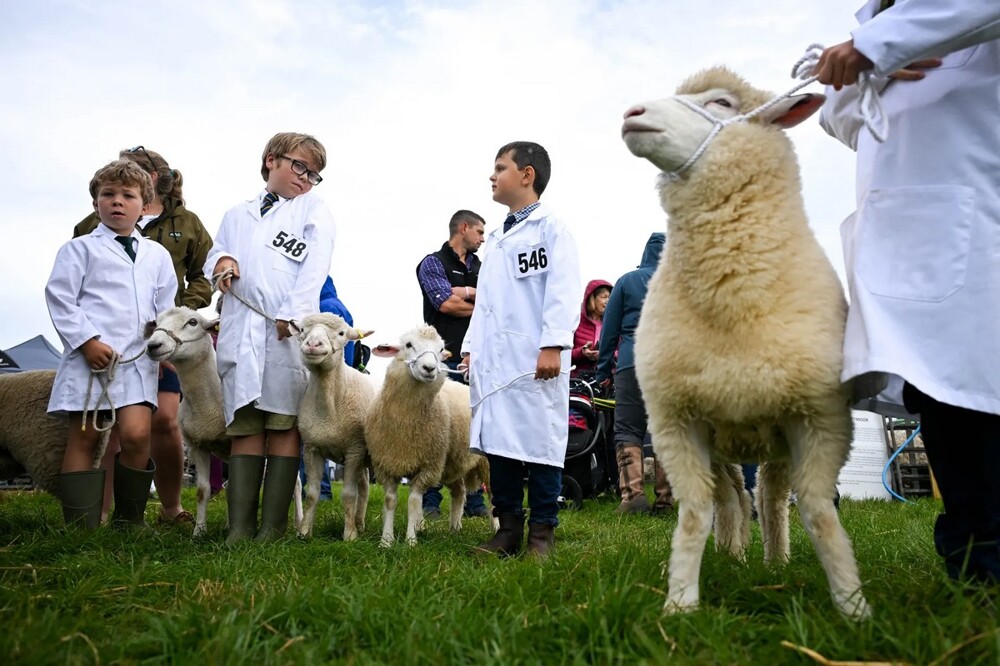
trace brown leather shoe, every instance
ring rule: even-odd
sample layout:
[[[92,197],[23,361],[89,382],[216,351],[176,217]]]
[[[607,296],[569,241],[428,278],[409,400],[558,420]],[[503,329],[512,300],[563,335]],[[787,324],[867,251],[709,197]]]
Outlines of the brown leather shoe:
[[[621,503],[613,512],[617,514],[625,514],[648,513],[649,505],[644,489],[642,453],[641,445],[632,443],[621,444],[617,449],[616,454],[619,471],[619,485],[621,493]]]
[[[524,517],[511,513],[502,513],[498,515],[500,527],[491,539],[473,548],[473,553],[497,555],[501,557],[510,557],[516,555],[520,550],[523,538],[524,524]]]
[[[554,534],[555,526],[549,524],[533,523],[529,523],[529,528],[527,548],[527,555],[541,559],[546,559],[554,549]]]

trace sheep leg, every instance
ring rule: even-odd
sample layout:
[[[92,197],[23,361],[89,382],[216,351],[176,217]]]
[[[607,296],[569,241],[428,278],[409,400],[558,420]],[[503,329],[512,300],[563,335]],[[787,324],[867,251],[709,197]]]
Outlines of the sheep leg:
[[[358,487],[362,476],[367,483],[367,475],[364,465],[363,456],[348,453],[345,457],[344,480],[342,494],[345,522],[343,538],[346,541],[352,541],[357,539],[359,534],[357,525],[358,503]]]
[[[739,560],[744,561],[747,547],[749,543],[749,523],[751,519],[749,501],[749,497],[745,490],[742,472],[738,465],[726,464],[712,465],[714,480],[715,526],[715,545],[717,550],[725,550]]]
[[[756,490],[755,495],[764,549],[764,563],[769,564],[784,564],[789,560],[790,552],[788,509],[790,482],[790,466],[788,461],[771,461],[760,465],[758,469]]]
[[[317,507],[319,499],[323,460],[322,453],[311,447],[305,447],[304,456],[307,480],[306,497],[303,517],[298,529],[300,535],[304,537],[311,536]]]
[[[413,546],[417,545],[417,531],[423,526],[423,518],[422,499],[424,492],[424,483],[411,481],[407,507],[408,511],[406,541],[408,545]]]
[[[655,452],[665,470],[679,504],[679,519],[672,538],[668,578],[668,592],[664,607],[664,613],[690,612],[697,608],[699,599],[699,573],[706,542],[712,526],[713,499],[713,482],[709,449],[710,437],[708,426],[702,422],[688,424],[668,421],[654,423],[653,440]]]
[[[294,518],[296,527],[301,528],[304,519],[303,502],[302,498],[303,492],[300,474],[296,474],[293,492],[294,512]]]
[[[385,498],[382,512],[383,524],[383,530],[379,546],[387,548],[392,546],[394,542],[394,519],[397,502],[397,488],[398,480],[394,478],[383,477],[377,473],[379,483],[383,485]]]
[[[850,541],[839,520],[833,501],[836,490],[837,476],[849,452],[852,428],[849,412],[841,413],[833,412],[811,418],[808,423],[800,417],[785,424],[784,431],[792,452],[792,476],[798,500],[799,513],[827,576],[833,600],[838,610],[848,618],[859,620],[870,617],[871,611],[862,593],[859,572]]]
[[[463,478],[457,481],[448,485],[449,492],[451,500],[450,517],[450,527],[452,532],[458,532],[461,530],[462,520],[466,498],[465,484]]]
[[[191,445],[189,451],[195,468],[196,478],[196,495],[197,499],[195,524],[192,536],[197,537],[205,535],[207,531],[207,504],[211,494],[210,479],[210,473],[211,461],[209,452],[199,447]]]
[[[364,531],[366,523],[366,515],[369,498],[370,481],[368,468],[362,463],[359,474],[357,486],[357,496],[355,520],[356,527],[359,534]]]

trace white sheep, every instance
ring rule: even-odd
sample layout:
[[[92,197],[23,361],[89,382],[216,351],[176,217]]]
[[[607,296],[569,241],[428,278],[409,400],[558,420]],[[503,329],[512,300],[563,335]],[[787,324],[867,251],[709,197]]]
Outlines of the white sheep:
[[[772,98],[721,66],[701,72],[682,83],[675,97],[635,106],[626,112],[621,134],[630,151],[666,172],[660,181],[661,204],[669,216],[667,252],[650,283],[636,337],[637,375],[649,414],[654,446],[681,506],[672,544],[666,612],[688,611],[698,607],[700,562],[712,523],[713,498],[716,510],[716,544],[742,558],[749,538],[749,507],[739,470],[726,463],[763,461],[757,480],[757,499],[767,563],[785,562],[789,554],[787,501],[790,487],[797,492],[799,512],[826,573],[836,607],[847,616],[860,619],[869,615],[851,545],[833,506],[837,476],[848,455],[852,433],[848,388],[840,382],[846,305],[839,279],[809,228],[801,197],[798,167],[792,144],[780,129],[796,125],[818,109],[824,98],[816,94],[784,99],[748,121],[717,123],[755,109]]]
[[[47,407],[55,376],[55,371],[41,370],[0,375],[0,403],[4,410],[4,417],[0,426],[0,479],[10,479],[25,473],[29,474],[35,486],[54,495],[58,495],[59,477],[67,443],[70,420],[64,416],[47,415]],[[100,440],[93,463],[95,469],[99,466],[107,441],[107,432]],[[81,427],[78,421],[74,427]]]
[[[231,442],[225,431],[226,426],[222,408],[223,403],[221,381],[217,371],[216,357],[211,335],[218,324],[218,319],[208,321],[197,312],[187,307],[174,307],[161,314],[150,328],[146,347],[148,356],[156,362],[168,361],[176,368],[181,386],[182,396],[178,418],[180,428],[195,467],[197,505],[193,536],[203,536],[207,530],[207,504],[210,497],[210,458],[212,454],[227,460],[231,450]],[[294,496],[296,521],[301,524],[302,514],[301,483],[297,479]]]
[[[385,491],[381,545],[388,547],[394,542],[394,516],[397,500],[397,485],[404,476],[410,483],[406,540],[411,545],[416,544],[416,534],[423,522],[422,497],[427,488],[440,484],[447,486],[451,497],[450,526],[453,531],[460,530],[467,487],[476,487],[488,478],[488,465],[485,459],[472,453],[469,444],[471,412],[468,386],[446,379],[441,363],[448,357],[443,340],[433,327],[425,325],[405,333],[397,344],[381,344],[372,351],[377,356],[394,358],[385,372],[385,379],[365,422],[365,437],[376,478]]]
[[[346,365],[344,361],[344,347],[348,342],[360,339],[371,332],[360,333],[338,315],[324,313],[307,316],[297,325],[302,359],[310,373],[310,379],[300,404],[298,420],[303,442],[307,481],[304,517],[299,529],[301,536],[311,535],[319,495],[323,461],[327,458],[344,465],[342,500],[345,514],[344,541],[354,540],[364,528],[369,492],[369,478],[366,463],[367,453],[364,437],[364,421],[376,393],[367,376]]]

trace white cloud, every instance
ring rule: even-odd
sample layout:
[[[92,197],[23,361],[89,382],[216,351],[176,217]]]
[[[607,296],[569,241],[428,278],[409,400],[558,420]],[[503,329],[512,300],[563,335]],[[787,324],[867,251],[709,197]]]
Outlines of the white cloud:
[[[553,156],[553,178],[545,199],[574,227],[586,279],[612,279],[635,266],[648,233],[666,228],[654,188],[656,169],[630,155],[619,138],[621,115],[631,104],[669,94],[688,73],[724,61],[756,84],[781,92],[793,85],[787,71],[811,41],[842,41],[854,20],[841,3],[802,3],[795,0],[688,2],[568,0],[548,2],[274,2],[261,0],[156,4],[123,2],[79,3],[40,0],[30,6],[4,2],[1,10],[0,139],[6,158],[0,165],[5,198],[0,225],[7,247],[0,297],[0,349],[41,333],[56,341],[43,304],[43,289],[57,249],[91,207],[86,187],[92,173],[121,149],[141,143],[160,152],[184,174],[187,203],[214,233],[226,208],[259,192],[259,153],[274,131],[312,132],[327,146],[330,158],[320,190],[338,219],[338,243],[331,271],[341,295],[360,325],[378,330],[375,338],[391,338],[421,320],[421,306],[413,269],[423,255],[441,246],[452,211],[470,207],[495,226],[506,212],[490,200],[488,178],[496,148],[513,139],[530,139],[544,144]],[[801,155],[805,199],[815,230],[837,266],[841,265],[837,224],[853,207],[853,157],[813,124],[791,130]]]

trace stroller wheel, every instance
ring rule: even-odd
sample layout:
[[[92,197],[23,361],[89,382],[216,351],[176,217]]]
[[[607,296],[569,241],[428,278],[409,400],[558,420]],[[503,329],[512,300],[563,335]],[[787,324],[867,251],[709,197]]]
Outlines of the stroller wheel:
[[[560,498],[559,496],[558,501],[560,510],[566,509],[577,510],[582,510],[584,506],[583,503],[583,492],[581,486],[572,476],[564,475]]]

